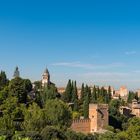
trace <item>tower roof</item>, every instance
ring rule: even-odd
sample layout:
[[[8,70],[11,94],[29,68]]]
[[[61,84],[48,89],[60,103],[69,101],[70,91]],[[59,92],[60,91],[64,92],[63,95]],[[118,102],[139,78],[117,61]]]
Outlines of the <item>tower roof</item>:
[[[46,75],[46,73],[49,74],[49,73],[47,66],[44,72]]]

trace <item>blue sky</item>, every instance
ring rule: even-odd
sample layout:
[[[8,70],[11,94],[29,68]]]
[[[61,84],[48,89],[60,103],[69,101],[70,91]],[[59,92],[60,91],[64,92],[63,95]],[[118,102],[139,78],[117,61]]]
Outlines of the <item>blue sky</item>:
[[[45,68],[47,66],[50,71],[52,81],[56,83],[57,86],[65,86],[69,78],[70,79],[77,80],[79,86],[83,82],[84,82],[90,85],[96,84],[97,85],[111,85],[117,88],[121,85],[125,85],[131,89],[135,89],[140,88],[140,13],[140,7],[139,9],[140,2],[137,0],[73,0],[19,0],[1,0],[0,3],[0,69],[5,70],[9,78],[11,78],[16,65],[20,67],[21,76],[25,78],[29,77],[32,81],[41,79],[41,75]]]

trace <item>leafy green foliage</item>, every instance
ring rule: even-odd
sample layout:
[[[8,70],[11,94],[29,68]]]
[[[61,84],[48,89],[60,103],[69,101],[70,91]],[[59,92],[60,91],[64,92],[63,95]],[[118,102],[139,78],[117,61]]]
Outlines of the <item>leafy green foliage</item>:
[[[133,98],[134,99],[137,99],[138,101],[138,97],[137,93],[130,91],[128,97],[127,101],[128,103],[132,103]]]
[[[126,122],[127,122],[128,118],[125,116],[121,114],[120,115],[119,109],[121,105],[121,101],[116,99],[114,100],[112,100],[109,105],[109,123],[110,125],[116,127],[114,128],[122,129],[122,125]]]
[[[14,120],[18,118],[23,118],[23,114],[22,112],[24,109],[24,105],[20,104],[18,104],[18,99],[15,97],[10,97],[6,99],[0,107],[0,109],[2,112],[2,116],[0,118],[0,130],[10,130],[12,131],[16,129],[14,124]]]
[[[19,102],[22,103],[26,103],[27,101],[27,95],[29,91],[30,93],[31,88],[31,84],[29,80],[25,80],[21,78],[17,77],[13,79],[12,79],[9,84],[9,89],[10,93],[12,96],[16,96],[17,97]]]
[[[55,85],[51,84],[46,86],[45,86],[43,90],[43,93],[40,94],[42,94],[42,98],[44,105],[46,101],[51,99],[55,99],[57,96],[57,87],[56,89]]]
[[[6,75],[4,71],[1,71],[0,76],[0,90],[1,90],[6,86],[8,85],[8,80]]]
[[[24,119],[23,126],[24,130],[29,131],[41,131],[48,123],[47,119],[44,115],[44,113],[42,109],[40,109],[40,107],[36,104],[35,103],[31,104],[28,108],[29,109],[24,110]]]
[[[42,130],[41,134],[42,138],[42,140],[65,140],[66,138],[65,134],[59,129],[53,126],[47,126]]]
[[[57,126],[61,128],[66,128],[71,126],[72,120],[72,114],[70,108],[63,102],[60,100],[57,99],[53,100],[49,100],[46,102],[45,109],[45,116],[48,118],[50,125]]]

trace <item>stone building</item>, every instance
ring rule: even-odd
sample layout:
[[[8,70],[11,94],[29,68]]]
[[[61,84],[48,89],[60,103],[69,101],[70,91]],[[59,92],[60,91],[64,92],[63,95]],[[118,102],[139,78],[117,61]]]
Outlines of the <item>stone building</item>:
[[[119,93],[121,97],[125,97],[128,96],[128,90],[125,86],[121,86],[120,89],[120,93]]]
[[[116,90],[114,95],[113,96],[114,99],[119,99],[119,97],[120,97],[125,100],[127,100],[128,95],[129,91],[128,91],[127,87],[123,86],[121,86],[119,90]]]
[[[120,107],[120,113],[126,116],[131,117],[135,117],[133,116],[140,117],[140,102],[138,102],[135,98],[132,102],[132,104],[128,106],[124,106]]]
[[[48,69],[46,68],[42,76],[42,86],[44,87],[46,85],[50,84],[50,75]]]
[[[138,97],[140,97],[140,89],[138,89],[137,92]]]
[[[136,116],[136,117],[140,117],[140,104],[135,98],[132,102],[132,108],[131,106],[132,110],[132,114]]]
[[[73,120],[72,127],[71,125],[72,130],[76,131],[77,132],[81,132],[86,134],[89,133],[99,132],[103,131],[106,127],[107,126],[108,126],[109,121],[108,106],[107,104],[89,104],[89,119],[79,119]]]

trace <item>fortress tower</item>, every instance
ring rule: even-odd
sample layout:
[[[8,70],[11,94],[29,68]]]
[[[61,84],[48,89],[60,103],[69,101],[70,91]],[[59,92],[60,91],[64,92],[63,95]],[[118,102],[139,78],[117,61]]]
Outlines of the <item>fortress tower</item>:
[[[42,84],[43,88],[45,85],[49,85],[50,83],[50,75],[48,69],[46,68],[42,76]]]
[[[106,104],[89,104],[89,119],[91,120],[90,127],[90,131],[91,133],[96,132],[100,130],[105,129],[105,128],[108,124],[109,123],[108,114],[108,105]]]
[[[98,132],[102,132],[106,127],[107,125],[108,127],[109,121],[108,106],[107,104],[89,104],[89,119],[77,119],[73,120],[72,127],[71,125],[72,130],[76,131],[77,132],[81,132],[86,134],[91,133]]]

